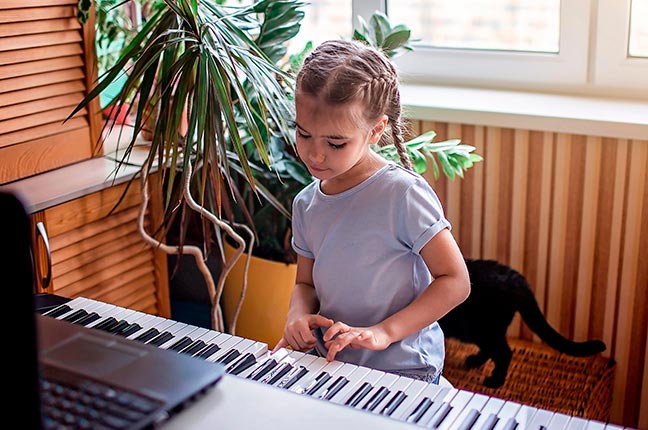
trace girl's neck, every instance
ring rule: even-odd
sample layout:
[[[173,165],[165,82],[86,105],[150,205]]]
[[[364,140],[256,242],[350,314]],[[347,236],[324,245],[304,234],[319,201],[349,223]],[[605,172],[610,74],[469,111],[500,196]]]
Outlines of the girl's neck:
[[[325,194],[330,195],[339,194],[356,186],[370,177],[388,163],[384,158],[370,150],[367,156],[362,158],[359,162],[346,172],[336,177],[330,179],[322,180],[320,184],[320,188]]]

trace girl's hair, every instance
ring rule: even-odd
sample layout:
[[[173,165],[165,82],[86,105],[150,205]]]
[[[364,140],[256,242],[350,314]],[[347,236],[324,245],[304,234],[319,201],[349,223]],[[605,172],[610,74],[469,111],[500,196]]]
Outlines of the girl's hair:
[[[361,100],[364,107],[365,117],[371,122],[383,115],[387,115],[392,141],[399,155],[400,161],[405,168],[412,170],[412,163],[404,145],[403,135],[405,126],[401,117],[401,107],[397,73],[394,66],[385,55],[378,50],[359,41],[331,40],[323,43],[307,56],[297,76],[297,91],[324,98],[326,102],[337,105]],[[389,139],[384,134],[378,145],[384,146],[389,143]]]

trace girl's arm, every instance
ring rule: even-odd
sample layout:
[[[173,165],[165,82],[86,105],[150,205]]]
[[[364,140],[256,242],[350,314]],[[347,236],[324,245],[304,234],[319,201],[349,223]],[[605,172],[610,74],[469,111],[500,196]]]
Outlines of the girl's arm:
[[[312,332],[315,328],[322,327],[328,327],[332,325],[333,321],[318,314],[319,308],[319,303],[313,283],[312,272],[314,260],[298,255],[297,268],[296,283],[291,294],[290,302],[283,336],[273,350],[273,352],[282,347],[290,346],[293,350],[305,351],[313,348],[316,344],[316,339]]]
[[[432,238],[422,249],[420,253],[433,278],[431,284],[409,305],[376,325],[369,327],[351,327],[341,322],[337,322],[325,333],[324,338],[328,351],[327,360],[333,360],[337,352],[349,346],[380,350],[422,329],[439,319],[467,298],[470,292],[470,280],[463,256],[449,229],[444,229]]]

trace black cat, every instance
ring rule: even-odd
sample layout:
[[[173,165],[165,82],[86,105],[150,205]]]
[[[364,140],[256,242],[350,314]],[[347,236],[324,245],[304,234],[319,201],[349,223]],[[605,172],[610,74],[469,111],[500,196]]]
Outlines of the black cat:
[[[601,340],[575,342],[564,337],[550,326],[542,313],[527,281],[520,273],[505,265],[492,260],[467,260],[466,261],[471,281],[471,292],[468,298],[439,321],[446,337],[452,337],[464,342],[476,344],[479,348],[478,353],[467,358],[465,363],[468,368],[480,367],[490,358],[494,363],[492,374],[483,381],[484,385],[491,388],[498,388],[504,383],[513,353],[507,343],[506,332],[516,312],[519,312],[526,325],[538,335],[542,341],[558,351],[573,356],[589,356],[605,350],[606,346]]]

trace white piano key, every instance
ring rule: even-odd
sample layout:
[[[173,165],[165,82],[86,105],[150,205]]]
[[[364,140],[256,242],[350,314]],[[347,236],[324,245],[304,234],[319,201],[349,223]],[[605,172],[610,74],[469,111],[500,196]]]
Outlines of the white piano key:
[[[348,399],[357,389],[360,385],[371,373],[376,373],[371,377],[377,380],[381,375],[380,371],[373,370],[367,367],[362,366],[358,366],[346,377],[349,381],[343,389],[330,399],[331,402],[343,405]]]
[[[324,400],[331,400],[345,388],[350,382],[348,378],[352,373],[358,369],[358,366],[350,363],[344,363],[334,374],[330,383],[326,385],[324,389],[318,393],[317,397]],[[337,384],[338,388],[334,387],[333,384]],[[331,390],[336,390],[336,392],[332,392]]]
[[[94,301],[79,297],[65,303],[71,310],[56,317],[56,318],[60,320],[64,320],[71,315],[78,311],[82,309],[88,312],[94,311],[94,309],[103,307],[108,308],[115,306],[105,303]]]
[[[346,406],[354,407],[361,404],[362,402],[366,401],[368,392],[372,391],[378,382],[385,374],[385,372],[379,370],[371,369],[363,378],[359,379],[342,402]],[[359,392],[363,392],[363,396],[359,396]]]
[[[572,416],[570,420],[567,425],[568,430],[582,430],[587,429],[588,421],[588,420],[583,418]]]
[[[553,413],[551,420],[547,426],[547,430],[563,430],[567,429],[567,425],[572,417],[562,413]],[[620,430],[622,429],[617,429]]]
[[[401,376],[390,373],[385,373],[374,385],[374,386],[366,396],[362,400],[356,407],[356,409],[369,410],[373,405],[375,410],[376,405],[374,396],[376,396],[382,393],[386,393],[391,387]]]
[[[439,421],[446,416],[451,410],[450,403],[460,390],[454,388],[450,388],[443,395],[439,394],[433,399],[433,403],[421,417],[418,421],[418,424],[428,427],[433,423]]]
[[[328,380],[317,389],[313,391],[309,390],[304,394],[308,394],[314,397],[319,397],[319,394],[324,391],[326,387],[330,384],[334,382],[334,376],[340,368],[344,367],[344,363],[339,361],[331,361],[321,369],[319,371],[320,374],[324,372],[329,376],[327,376]]]
[[[390,391],[385,398],[381,400],[371,412],[376,414],[380,414],[385,407],[394,397],[399,391],[404,393],[406,390],[415,380],[409,377],[399,376],[389,388]]]
[[[292,386],[289,390],[302,395],[315,380],[319,375],[320,370],[330,363],[323,357],[316,357],[316,359],[310,363],[306,368],[308,369],[309,373],[296,384]]]
[[[152,316],[154,317],[146,321],[143,325],[143,329],[138,332],[133,334],[126,337],[128,339],[136,339],[151,329],[155,329],[162,333],[168,328],[177,324],[179,324],[176,321],[157,316]]]
[[[494,427],[499,419],[498,414],[505,402],[503,399],[496,398],[490,397],[480,412],[480,416],[477,420],[473,425],[473,430],[489,430]],[[492,420],[495,419],[491,427],[487,428],[483,427]],[[492,414],[494,418],[490,418]]]
[[[602,422],[593,420],[589,420],[586,427],[587,430],[605,430],[606,426],[606,424]]]
[[[424,389],[431,385],[433,385],[421,380],[414,380],[404,391],[405,397],[403,401],[391,411],[388,415],[393,418],[400,417],[403,413],[404,410],[408,409]]]
[[[431,416],[426,423],[430,426],[444,430],[448,430],[454,423],[456,419],[461,413],[467,404],[469,403],[473,396],[472,392],[462,390],[458,390],[449,402],[447,402],[449,406],[448,411],[444,416]]]
[[[272,385],[280,388],[289,389],[298,382],[295,378],[297,374],[304,374],[299,380],[305,378],[308,373],[308,366],[318,358],[315,355],[307,354],[297,351],[292,351],[289,355],[291,359],[294,359],[293,364],[293,369],[281,379],[273,384]]]
[[[101,324],[105,321],[110,318],[114,318],[118,321],[123,319],[127,319],[130,315],[134,314],[135,311],[124,308],[116,308],[115,311],[108,314],[103,313],[107,315],[85,326],[91,328],[97,328],[97,326]]]
[[[244,340],[244,338],[237,336],[231,336],[218,346],[221,348],[216,352],[210,356],[205,358],[207,361],[214,362],[219,360],[222,356],[226,354],[238,344]]]
[[[412,397],[404,406],[397,411],[397,414],[393,414],[392,417],[406,422],[410,416],[424,399],[427,398],[433,401],[438,397],[443,398],[450,390],[450,388],[428,383],[420,393],[416,397]]]
[[[517,421],[518,425],[515,430],[521,430],[532,429],[531,425],[535,414],[537,412],[537,408],[528,405],[522,404],[515,417],[516,422]]]
[[[506,401],[500,410],[498,414],[499,419],[496,425],[493,430],[503,430],[506,426],[509,419],[512,418],[514,419],[516,414],[522,405],[518,403],[510,401]]]
[[[185,337],[190,337],[195,334],[193,333],[200,334],[196,332],[202,333],[201,328],[197,326],[186,324],[185,326],[177,330],[172,329],[166,331],[170,331],[174,337],[165,342],[158,347],[161,349],[168,349],[175,345],[176,343],[180,341]]]
[[[469,400],[461,409],[461,410],[452,421],[452,427],[461,430],[465,430],[472,429],[477,420],[481,415],[484,408],[488,401],[489,397],[485,395],[477,393],[473,393],[471,398]],[[440,427],[440,429],[449,429],[450,423],[445,421]],[[458,394],[453,400],[453,403],[457,398]],[[447,419],[451,419],[450,415]]]
[[[554,413],[547,410],[537,409],[530,422],[527,428],[531,429],[535,429],[537,430],[543,428],[541,427],[547,428],[554,414]]]
[[[272,360],[277,363],[273,368],[258,380],[260,383],[267,383],[275,374],[281,365],[285,363],[291,365],[297,360],[291,357],[291,351],[284,348],[282,348],[273,354],[266,348],[265,353],[257,358],[257,363],[252,367],[242,372],[238,375],[242,378],[247,378],[259,368],[265,365],[266,362]]]

